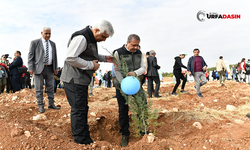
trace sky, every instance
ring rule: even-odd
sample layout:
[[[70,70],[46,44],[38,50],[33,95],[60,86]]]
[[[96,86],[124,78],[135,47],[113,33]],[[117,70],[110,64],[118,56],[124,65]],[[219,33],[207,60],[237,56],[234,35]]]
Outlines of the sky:
[[[200,48],[200,54],[205,60],[209,67],[215,67],[220,55],[231,64],[235,64],[243,58],[250,59],[250,0],[211,0],[207,1],[195,0],[125,0],[121,1],[113,0],[93,0],[89,1],[85,0],[45,0],[41,1],[33,0],[0,0],[0,54],[9,54],[12,59],[16,50],[21,51],[24,65],[27,65],[29,47],[31,41],[36,39],[41,38],[41,31],[44,26],[49,26],[52,30],[51,40],[56,43],[58,61],[59,67],[63,66],[65,56],[67,48],[67,43],[72,33],[82,29],[89,25],[93,25],[101,20],[107,20],[111,22],[115,31],[114,35],[103,42],[98,43],[98,48],[99,54],[108,55],[110,54],[101,47],[107,48],[110,52],[126,44],[127,38],[129,34],[136,34],[140,36],[141,40],[140,44],[142,52],[146,53],[148,51],[155,50],[158,64],[163,72],[173,72],[174,57],[178,56],[181,51],[188,55],[181,62],[187,66],[188,58],[192,56],[194,48]],[[200,22],[197,18],[197,14],[201,9],[207,13],[214,12],[221,14],[240,14],[240,19],[207,19],[206,17],[204,22]],[[105,70],[111,70],[111,64],[107,63],[100,63],[100,69]]]

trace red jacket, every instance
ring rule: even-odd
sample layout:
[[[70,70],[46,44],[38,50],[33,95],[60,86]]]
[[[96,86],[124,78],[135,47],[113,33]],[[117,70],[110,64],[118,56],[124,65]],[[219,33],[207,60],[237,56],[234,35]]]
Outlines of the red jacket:
[[[241,62],[239,66],[239,70],[243,70],[242,69],[246,70],[246,63],[245,62]],[[241,64],[244,63],[243,66],[245,68],[241,68]]]
[[[0,63],[0,66],[3,66],[5,68],[7,73],[8,73],[8,68],[4,63]]]
[[[25,73],[24,74],[23,72],[22,77],[25,77]],[[22,67],[27,67],[24,65],[22,65]]]

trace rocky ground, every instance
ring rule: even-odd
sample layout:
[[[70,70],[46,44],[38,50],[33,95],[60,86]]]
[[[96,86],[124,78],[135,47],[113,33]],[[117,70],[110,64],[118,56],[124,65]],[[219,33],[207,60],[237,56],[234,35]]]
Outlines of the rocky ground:
[[[138,150],[142,149],[149,150],[163,150],[167,149],[176,150],[182,149],[198,150],[207,149],[212,150],[231,149],[250,149],[250,124],[249,119],[245,116],[250,110],[250,86],[244,83],[236,83],[228,80],[224,86],[220,86],[218,81],[211,81],[201,88],[204,97],[200,99],[197,95],[192,82],[187,83],[186,90],[190,93],[173,96],[169,95],[175,85],[171,83],[172,78],[165,78],[161,86],[160,91],[161,98],[150,98],[153,102],[153,108],[159,109],[159,117],[157,121],[161,123],[159,126],[150,128],[151,132],[155,131],[155,136],[135,137],[132,128],[128,146],[122,149],[129,149]],[[38,108],[36,104],[35,91],[34,90],[25,89],[13,94],[4,93],[0,95],[0,149],[18,149],[22,150],[27,149],[64,149],[62,150],[81,149],[112,150],[121,149],[120,145],[121,135],[119,132],[118,113],[118,107],[116,99],[112,98],[115,94],[115,88],[95,88],[93,91],[94,96],[89,97],[89,121],[91,136],[95,143],[88,145],[75,144],[71,135],[70,118],[70,107],[68,103],[63,89],[59,89],[55,95],[55,103],[62,108],[58,110],[47,109],[47,98],[45,98],[45,113],[42,114],[38,113]],[[144,90],[148,89],[145,85]]]

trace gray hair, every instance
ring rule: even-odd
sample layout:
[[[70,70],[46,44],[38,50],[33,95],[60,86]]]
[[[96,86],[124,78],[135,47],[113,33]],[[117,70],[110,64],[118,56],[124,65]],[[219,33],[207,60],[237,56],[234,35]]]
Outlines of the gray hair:
[[[134,34],[130,34],[128,37],[127,41],[130,43],[132,40],[133,39],[138,40],[136,41],[140,41],[140,37],[138,35]]]
[[[150,56],[153,56],[151,55],[155,54],[157,53],[153,50],[150,50]]]
[[[44,27],[43,27],[41,32],[48,30],[51,31],[51,28],[46,26]]]
[[[113,36],[114,32],[113,26],[112,25],[109,21],[105,20],[103,20],[99,22],[93,26],[93,29],[99,29],[100,30],[100,34],[106,32],[111,38]]]

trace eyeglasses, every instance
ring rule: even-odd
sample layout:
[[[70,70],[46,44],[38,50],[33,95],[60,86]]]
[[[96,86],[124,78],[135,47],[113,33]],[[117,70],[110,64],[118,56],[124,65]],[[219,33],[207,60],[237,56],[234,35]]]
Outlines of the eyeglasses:
[[[104,38],[107,39],[108,37],[107,35],[107,37],[103,35],[101,35],[103,39]]]

